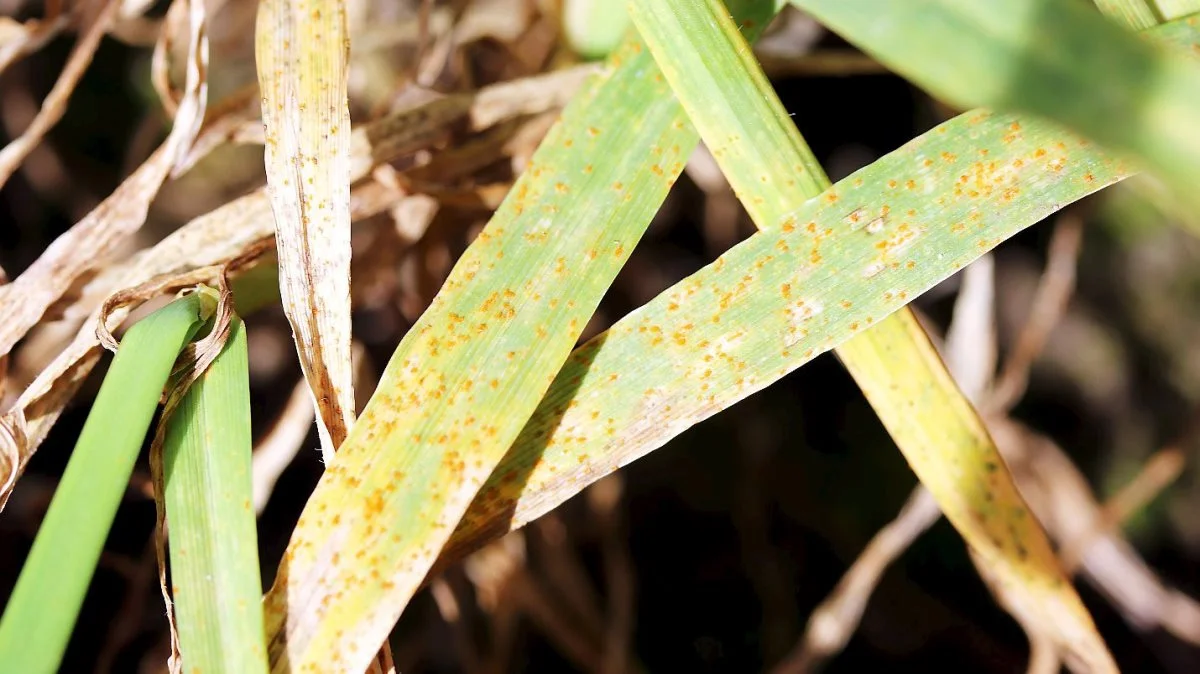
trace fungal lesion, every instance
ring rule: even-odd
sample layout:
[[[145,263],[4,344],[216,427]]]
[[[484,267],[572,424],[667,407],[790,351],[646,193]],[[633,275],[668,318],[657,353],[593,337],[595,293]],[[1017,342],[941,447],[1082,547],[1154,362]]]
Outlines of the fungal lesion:
[[[784,348],[791,348],[808,337],[809,331],[806,326],[810,321],[824,311],[824,305],[816,299],[798,299],[786,308],[786,324],[787,328],[784,340]]]
[[[871,278],[877,275],[886,269],[886,265],[882,262],[877,260],[869,263],[863,268],[862,274],[863,278]]]
[[[850,212],[842,221],[848,225],[852,231],[860,227],[862,221],[866,218],[867,210],[865,207],[859,207]]]
[[[886,228],[888,212],[882,209],[879,213],[872,213],[867,207],[860,207],[855,209],[843,218],[843,222],[847,225],[852,232],[861,230],[868,234],[873,235],[881,232]]]

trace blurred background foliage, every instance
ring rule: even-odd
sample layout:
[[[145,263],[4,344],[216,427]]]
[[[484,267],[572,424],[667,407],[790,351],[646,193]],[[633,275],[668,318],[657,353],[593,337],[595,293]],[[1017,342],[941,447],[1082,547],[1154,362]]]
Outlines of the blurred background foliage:
[[[632,634],[627,652],[641,671],[741,672],[767,670],[793,648],[811,614],[877,530],[892,519],[917,481],[845,370],[828,354],[583,493],[561,509],[452,568],[416,598],[392,636],[397,665],[403,672],[606,671],[602,633],[614,619]],[[1172,224],[1145,181],[1134,178],[1058,214],[1085,222],[1076,291],[1031,373],[1030,387],[1012,416],[1059,443],[1104,500],[1130,481],[1157,450],[1174,445],[1188,458],[1178,479],[1126,522],[1126,534],[1165,583],[1200,596],[1200,470],[1193,424],[1200,385],[1200,242]],[[149,83],[153,42],[167,3],[158,2],[104,39],[61,120],[0,193],[0,264],[11,279],[113,189],[165,136],[169,124]],[[579,59],[567,39],[561,4],[551,0],[456,0],[432,3],[423,20],[420,0],[352,1],[351,116],[358,122],[425,91],[453,92],[534,74]],[[987,594],[954,530],[943,519],[918,541],[884,577],[853,640],[827,669],[1021,671],[1027,656],[1023,633]],[[405,331],[421,313],[547,126],[549,117],[513,125],[514,147],[462,175],[429,178],[431,198],[406,204],[427,214],[385,212],[355,228],[354,328],[370,378],[376,376]],[[789,8],[755,49],[785,104],[830,177],[837,181],[955,113]],[[117,519],[62,671],[161,672],[167,641],[153,558],[154,510],[144,458]],[[586,340],[754,231],[711,158],[699,151],[582,336]],[[264,183],[261,148],[225,146],[163,188],[128,251],[154,243],[182,223]],[[36,456],[0,519],[0,598],[10,591],[103,372],[97,370]],[[277,305],[246,317],[256,438],[264,441],[282,415],[296,416],[292,390],[300,379],[286,320]],[[995,252],[998,332],[1001,354],[1012,348],[1047,262],[1051,225],[1043,222],[1005,243]],[[1089,586],[1080,589],[1115,657],[1131,672],[1191,672],[1200,666],[1200,648],[1156,631],[1137,633]],[[0,143],[20,135],[59,74],[75,39],[69,31],[0,73]],[[258,522],[264,574],[274,569],[302,506],[322,471],[313,429],[282,474]],[[253,1],[212,2],[210,101],[253,83]],[[4,406],[33,378],[64,338],[50,321],[20,347],[9,364]],[[940,330],[947,326],[960,278],[954,276],[914,303]],[[0,0],[0,14],[20,21],[45,15],[41,2]]]

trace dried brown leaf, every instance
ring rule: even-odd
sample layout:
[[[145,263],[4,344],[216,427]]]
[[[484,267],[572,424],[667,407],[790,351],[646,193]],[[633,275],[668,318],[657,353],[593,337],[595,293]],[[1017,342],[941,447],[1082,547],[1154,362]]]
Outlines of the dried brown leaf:
[[[269,201],[263,189],[229,203],[195,219],[155,245],[104,271],[89,283],[82,295],[91,302],[71,309],[66,314],[82,324],[72,342],[25,389],[0,422],[22,429],[19,438],[0,446],[0,509],[28,462],[97,361],[100,353],[95,325],[100,319],[99,306],[111,295],[161,277],[176,284],[162,281],[164,292],[196,283],[195,271],[270,249],[273,226]],[[397,112],[354,131],[352,142],[352,179],[361,179],[377,164],[428,146],[464,117],[473,118],[475,100],[489,113],[480,117],[497,123],[515,115],[532,114],[563,106],[594,68],[579,67],[524,80],[494,85],[463,97],[464,104],[446,105],[442,99]],[[386,210],[395,200],[396,192],[373,182],[356,187],[351,196],[352,219],[362,219]],[[108,329],[115,329],[133,308],[133,304],[115,309],[104,318]],[[529,99],[530,88],[546,90],[534,102]],[[4,289],[0,288],[0,308],[4,308]],[[209,126],[217,133],[218,121]],[[0,325],[1,338],[6,326]]]
[[[214,105],[209,105],[209,120],[205,122],[200,134],[184,156],[176,164],[173,175],[177,176],[184,174],[215,149],[226,144],[262,144],[264,139],[260,117],[260,102],[257,87],[247,86],[230,95]]]
[[[18,409],[13,413],[0,417],[0,455],[9,466],[16,466],[21,460],[21,449],[27,446],[27,424],[22,410]],[[0,484],[0,510],[7,501],[7,498],[13,487],[18,475],[16,471],[10,470]]]
[[[844,575],[830,595],[813,612],[802,637],[792,652],[771,670],[773,674],[801,674],[815,670],[818,665],[842,650],[857,628],[870,597],[884,572],[910,545],[918,537],[941,517],[941,512],[931,494],[923,486],[917,486],[895,519],[878,531]]]
[[[17,138],[0,150],[0,186],[4,185],[26,157],[40,142],[42,138],[61,118],[64,113],[71,94],[90,63],[102,38],[111,25],[120,6],[120,0],[99,0],[98,2],[84,3],[84,11],[80,16],[80,23],[87,28],[79,38],[59,76],[54,86],[43,102],[41,110],[27,129]]]
[[[1029,317],[1022,329],[1014,347],[984,404],[988,411],[999,414],[1007,412],[1023,395],[1028,382],[1029,372],[1034,361],[1043,350],[1053,327],[1059,322],[1074,291],[1076,271],[1083,232],[1083,221],[1078,211],[1070,210],[1059,217],[1050,245],[1048,265],[1038,286]]]
[[[9,365],[11,357],[9,354],[0,355],[0,402],[3,401],[5,392],[7,388],[8,380]],[[8,277],[3,267],[0,267],[0,286],[4,285],[8,283]],[[0,488],[0,492],[4,491]]]
[[[76,279],[115,249],[118,244],[143,224],[150,204],[171,168],[179,161],[198,132],[204,113],[207,95],[206,72],[208,48],[204,28],[205,17],[203,0],[176,0],[189,3],[190,41],[187,94],[169,138],[112,194],[82,220],[60,237],[22,274],[9,285],[0,287],[0,355],[7,354],[54,302],[58,301]],[[47,111],[45,107],[28,131],[0,152],[0,185],[9,176],[36,141],[29,131],[48,125],[40,121]],[[111,0],[103,8],[95,23],[77,47],[63,75],[67,76],[77,55],[84,53],[87,41],[94,31],[97,42],[120,2]],[[86,53],[89,59],[95,45]],[[86,60],[78,68],[86,66]]]
[[[151,82],[168,117],[174,119],[184,94],[175,92],[170,80],[170,67],[169,56],[174,43],[180,34],[186,34],[188,17],[185,4],[181,2],[173,2],[168,10],[158,34],[151,60]]]
[[[954,307],[954,317],[948,329],[941,352],[948,368],[962,392],[974,405],[978,405],[987,393],[995,373],[997,354],[994,312],[995,301],[994,262],[992,254],[985,254],[967,267],[960,275],[962,282]]]

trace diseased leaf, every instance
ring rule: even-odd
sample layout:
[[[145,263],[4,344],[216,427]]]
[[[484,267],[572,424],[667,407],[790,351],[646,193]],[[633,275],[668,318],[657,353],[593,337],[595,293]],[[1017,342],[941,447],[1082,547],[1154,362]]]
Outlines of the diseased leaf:
[[[256,31],[256,56],[266,142],[265,149],[268,189],[275,221],[281,297],[298,350],[300,364],[313,396],[324,460],[328,466],[353,423],[355,414],[351,358],[350,263],[350,123],[347,93],[349,45],[344,1],[338,0],[261,0]]]
[[[658,448],[684,430],[770,384],[886,316],[1015,233],[1072,202],[1129,175],[1131,167],[1054,124],[1027,116],[974,110],[946,122],[850,176],[796,210],[778,226],[756,234],[692,276],[659,295],[574,352],[514,444],[476,497],[438,562],[437,569],[491,539],[544,515],[596,480]],[[1148,33],[1179,46],[1200,41],[1198,26],[1176,21]],[[871,282],[856,289],[838,285],[831,274],[833,269],[872,272]],[[874,246],[882,241],[907,245],[891,259]],[[754,330],[730,331],[729,325],[754,325]],[[814,252],[825,269],[811,269]]]
[[[641,43],[630,41],[609,60],[609,67],[572,101],[486,228],[461,258],[431,306],[407,334],[390,361],[375,393],[304,509],[265,604],[273,671],[319,666],[338,671],[360,670],[395,622],[478,489],[511,444],[567,356],[597,304],[647,226],[697,140]],[[753,4],[755,25],[762,26],[775,8],[763,2]],[[358,556],[341,553],[349,549],[365,551]]]
[[[1007,592],[1044,635],[1100,672],[1117,670],[1086,609],[1063,574],[1044,531],[1030,514],[988,433],[910,311],[903,309],[840,346],[836,351],[920,479],[927,486],[946,515]],[[632,18],[734,190],[756,222],[769,226],[785,217],[788,205],[802,203],[829,185],[796,128],[718,0],[632,0]],[[867,285],[881,266],[930,263],[927,257],[908,258],[907,249],[922,233],[915,209],[895,216],[883,205],[879,213],[852,211],[846,218],[870,237],[872,228],[885,229],[888,217],[901,219],[896,238],[879,238],[872,248],[881,254],[874,268],[836,267],[830,282],[839,282],[843,292],[850,293],[854,285]],[[984,186],[1008,188],[1000,165],[987,162],[991,149],[966,147],[976,172],[991,173]],[[904,189],[919,192],[932,171],[923,171],[906,180]],[[812,286],[804,279],[794,281],[796,293],[807,294]],[[973,194],[965,190],[957,199],[970,203]],[[809,268],[820,269],[822,260],[809,258]],[[955,175],[936,163],[945,175]]]
[[[979,415],[961,395],[946,395],[954,384],[919,326],[909,313],[904,324],[886,327],[912,335],[912,340],[896,339],[874,330],[863,335],[875,339],[877,347],[844,361],[926,488],[932,493],[943,513],[971,545],[971,549],[1005,607],[1026,627],[1032,627],[1031,639],[1038,635],[1053,642],[1060,652],[1072,654],[1092,672],[1118,671],[1088,614],[1062,570],[1047,537],[1018,491]],[[947,378],[935,386],[897,369],[895,363],[924,364],[923,370]],[[886,400],[909,401],[907,405],[879,404]],[[914,348],[914,339],[926,339],[925,348]]]
[[[913,0],[901,4],[886,0],[791,0],[796,5],[851,42],[944,100],[964,107],[980,105],[1027,112],[1055,119],[1113,150],[1138,158],[1173,188],[1174,196],[1192,209],[1200,205],[1200,193],[1194,186],[1200,175],[1200,66],[1185,54],[1132,34],[1078,0],[994,0],[990,2],[961,2],[957,0]]]

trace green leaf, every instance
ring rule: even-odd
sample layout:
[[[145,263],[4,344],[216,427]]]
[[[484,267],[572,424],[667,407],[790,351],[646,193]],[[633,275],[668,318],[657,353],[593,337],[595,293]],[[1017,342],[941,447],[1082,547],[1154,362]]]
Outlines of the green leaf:
[[[563,4],[563,24],[564,34],[570,47],[586,59],[599,59],[607,56],[620,45],[630,26],[629,18],[624,6],[609,0],[566,0]]]
[[[1115,151],[1140,160],[1173,188],[1174,196],[1193,210],[1200,205],[1200,192],[1194,188],[1200,176],[1200,66],[1184,53],[1130,33],[1078,0],[994,0],[987,2],[964,2],[957,0],[911,0],[901,3],[885,0],[792,0],[798,6],[849,41],[944,100],[963,107],[982,106],[1027,112],[1055,119]]]
[[[251,459],[252,445],[246,336],[243,324],[235,318],[223,349],[204,373],[192,384],[168,420],[163,448],[166,510],[170,525],[170,560],[173,596],[184,672],[267,672],[261,599],[262,593],[256,536],[255,513],[251,503]]]
[[[176,300],[133,325],[128,330],[101,387],[0,622],[0,659],[6,671],[36,674],[56,672],[109,531],[174,362],[185,345],[211,313],[216,303],[208,293],[192,293]]]

